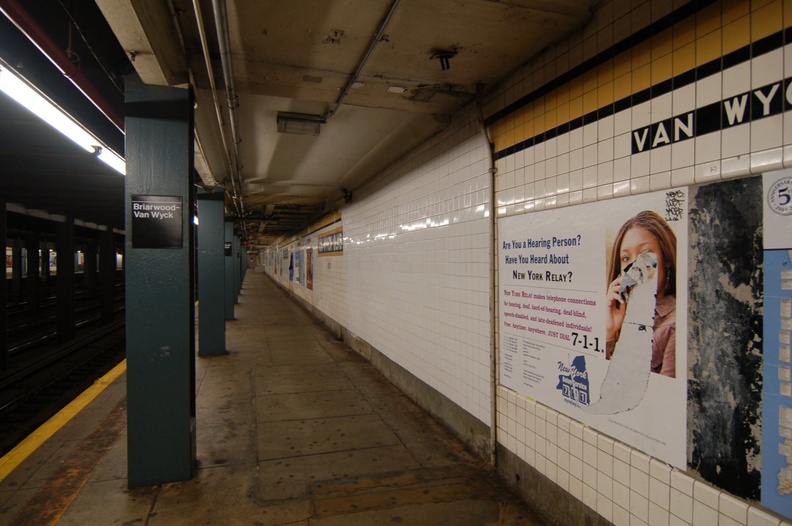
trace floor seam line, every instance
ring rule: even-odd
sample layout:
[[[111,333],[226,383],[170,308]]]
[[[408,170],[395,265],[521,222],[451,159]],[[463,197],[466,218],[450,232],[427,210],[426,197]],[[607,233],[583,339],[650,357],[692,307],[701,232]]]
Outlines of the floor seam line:
[[[365,451],[377,449],[391,448],[397,446],[404,447],[400,442],[395,444],[365,447],[356,447],[349,449],[336,450],[330,451],[285,457],[279,457],[263,460],[259,460],[258,463],[304,458],[321,456],[322,455],[359,451]],[[419,463],[419,467],[422,467]]]

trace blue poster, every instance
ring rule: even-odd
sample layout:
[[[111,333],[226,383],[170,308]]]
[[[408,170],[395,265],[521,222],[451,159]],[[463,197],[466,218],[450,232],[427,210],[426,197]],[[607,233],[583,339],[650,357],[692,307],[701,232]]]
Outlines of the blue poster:
[[[764,306],[763,341],[762,448],[761,502],[767,508],[786,516],[792,515],[792,357],[790,349],[792,334],[792,171],[785,170],[763,175],[764,199],[763,213],[764,235]]]
[[[790,342],[792,338],[792,259],[788,250],[764,250],[765,277],[764,284],[765,310],[764,315],[763,422],[762,445],[762,505],[786,516],[792,515],[792,357],[790,353]]]

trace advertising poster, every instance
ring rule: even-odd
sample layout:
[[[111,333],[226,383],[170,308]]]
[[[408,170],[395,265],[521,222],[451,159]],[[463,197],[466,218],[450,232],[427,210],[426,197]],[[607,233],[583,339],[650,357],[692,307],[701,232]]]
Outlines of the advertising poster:
[[[306,285],[309,290],[313,290],[313,248],[306,248]]]
[[[285,277],[287,270],[290,274],[289,279],[292,279],[291,275],[292,261],[291,256],[288,249],[282,249],[281,253],[280,276]]]
[[[499,219],[499,255],[500,383],[638,449],[683,469],[686,465],[687,367],[686,333],[687,291],[687,189],[678,189]]]
[[[293,253],[294,257],[294,273],[293,280],[303,286],[305,285],[305,277],[304,256],[304,252],[301,250],[297,250]]]
[[[792,350],[792,249],[792,170],[763,175],[764,199],[763,217],[764,229],[764,324],[763,331],[764,349],[762,409],[763,417],[761,502],[766,507],[787,516],[792,515]]]

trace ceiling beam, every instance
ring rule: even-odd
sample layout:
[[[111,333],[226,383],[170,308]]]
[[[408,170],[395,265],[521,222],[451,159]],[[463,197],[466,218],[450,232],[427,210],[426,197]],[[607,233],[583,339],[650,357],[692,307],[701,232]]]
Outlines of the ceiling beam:
[[[185,52],[178,37],[178,32],[166,3],[159,0],[96,0],[96,3],[130,59],[135,70],[145,84],[171,86],[187,84],[189,79]]]

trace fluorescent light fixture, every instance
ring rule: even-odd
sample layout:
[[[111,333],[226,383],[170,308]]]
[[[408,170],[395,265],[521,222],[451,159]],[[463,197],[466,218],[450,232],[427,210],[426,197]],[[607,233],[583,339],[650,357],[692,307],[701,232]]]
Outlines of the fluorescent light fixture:
[[[326,122],[325,118],[319,115],[285,112],[279,112],[277,115],[277,129],[279,133],[284,133],[319,136],[320,131],[320,125]]]
[[[125,176],[125,160],[111,150],[100,147],[99,148],[96,154],[97,158],[121,174]]]
[[[0,64],[0,90],[33,113],[86,151],[94,155],[120,173],[125,175],[125,161],[113,151],[104,147],[100,141],[69,115],[41,94],[34,88],[6,67]]]

